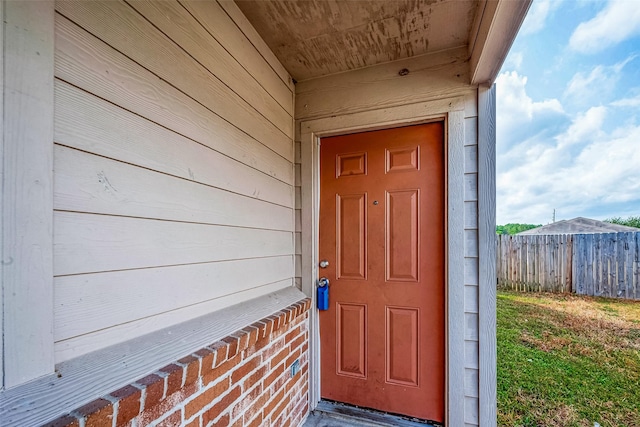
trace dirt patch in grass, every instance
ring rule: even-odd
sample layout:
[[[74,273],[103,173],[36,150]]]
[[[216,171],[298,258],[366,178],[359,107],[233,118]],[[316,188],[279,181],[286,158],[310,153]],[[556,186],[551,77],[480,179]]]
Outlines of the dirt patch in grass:
[[[541,337],[531,336],[526,328],[522,332],[522,341],[536,346],[544,351],[549,351],[570,345],[574,346],[576,351],[583,355],[593,355],[592,349],[583,345],[583,341],[588,341],[591,347],[595,344],[599,344],[604,351],[621,349],[640,350],[640,302],[613,301],[606,299],[601,300],[594,298],[565,295],[543,294],[539,296],[520,296],[523,302],[545,309],[538,311],[533,310],[527,315],[530,320],[546,322],[549,329],[541,331]],[[558,336],[554,334],[571,332],[570,336]],[[582,338],[576,342],[575,337]]]
[[[521,340],[525,343],[529,344],[543,351],[548,352],[555,350],[558,350],[571,344],[571,340],[567,338],[559,337],[552,336],[550,332],[546,331],[542,331],[542,336],[541,338],[531,335],[528,331],[524,330],[521,334]]]
[[[640,426],[640,302],[550,294],[526,294],[511,292],[498,292],[498,393],[499,425],[512,426],[593,426],[596,421],[602,426]]]

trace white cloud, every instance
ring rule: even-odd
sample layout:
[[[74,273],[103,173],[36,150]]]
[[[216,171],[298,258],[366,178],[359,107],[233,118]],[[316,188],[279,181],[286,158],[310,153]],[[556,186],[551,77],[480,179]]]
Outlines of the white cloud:
[[[520,32],[523,34],[533,34],[543,29],[550,11],[557,5],[558,1],[546,0],[538,0],[534,1],[524,21]]]
[[[617,107],[640,107],[640,94],[630,98],[625,98],[612,102],[611,105]]]
[[[619,43],[625,40],[640,34],[640,6],[637,0],[610,0],[603,10],[598,13],[594,18],[586,22],[581,23],[571,35],[569,43],[570,48],[578,52],[591,54],[599,52],[606,48]]]
[[[496,80],[497,100],[497,139],[499,152],[507,150],[515,143],[533,145],[535,138],[531,137],[546,129],[545,123],[551,118],[564,115],[563,107],[557,99],[552,99],[534,102],[526,92],[527,77],[520,75],[514,71],[501,73]]]
[[[611,66],[598,65],[587,74],[580,72],[576,73],[569,82],[565,91],[564,95],[575,99],[583,103],[591,97],[596,96],[600,97],[604,93],[612,93],[620,77],[621,72],[625,65],[637,57],[633,55],[618,63]]]
[[[603,203],[613,203],[640,200],[640,181],[639,177],[640,157],[640,151],[637,146],[640,139],[640,126],[616,129],[612,134],[599,139],[585,148],[577,158],[573,167],[569,169],[566,186],[582,187],[584,192],[593,200],[586,200],[587,204],[595,199]]]
[[[509,71],[500,74],[496,80],[496,86],[499,109],[509,123],[531,121],[534,115],[546,111],[551,111],[559,113],[563,112],[562,104],[556,99],[552,99],[535,102],[527,95],[526,91],[527,77],[519,75],[516,71]]]
[[[513,148],[528,160],[522,165],[506,170],[498,158],[499,171],[497,178],[498,204],[498,223],[518,222],[545,223],[550,221],[553,209],[557,209],[561,217],[566,219],[578,216],[589,216],[589,211],[602,210],[624,203],[640,204],[640,150],[637,145],[640,140],[640,126],[622,126],[610,133],[601,132],[596,125],[604,123],[605,108],[597,107],[577,116],[567,130],[556,138],[556,144],[552,146],[518,147]]]
[[[600,130],[604,122],[607,111],[606,107],[601,106],[597,107],[591,107],[586,113],[579,113],[565,133],[556,137],[559,147],[581,143],[588,140],[592,140],[595,136],[602,135]]]

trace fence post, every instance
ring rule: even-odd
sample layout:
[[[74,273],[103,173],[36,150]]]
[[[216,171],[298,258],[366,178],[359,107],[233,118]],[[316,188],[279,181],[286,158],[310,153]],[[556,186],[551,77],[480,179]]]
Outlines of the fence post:
[[[640,299],[640,233],[635,233],[635,254],[634,261],[635,265],[634,270],[635,296],[636,299]]]
[[[617,251],[616,262],[616,272],[617,286],[616,297],[621,298],[625,298],[626,294],[626,290],[624,276],[624,266],[623,264],[625,247],[624,249],[624,242],[620,233],[616,233],[616,247]]]
[[[558,245],[558,252],[557,269],[558,275],[557,273],[559,284],[559,292],[566,293],[565,284],[565,270],[564,265],[565,261],[565,250],[567,235],[561,235]]]
[[[567,235],[566,256],[565,264],[566,274],[566,288],[569,293],[574,293],[573,280],[573,235]]]
[[[607,233],[608,257],[608,269],[607,273],[608,297],[614,297],[616,293],[615,279],[616,271],[616,241],[614,233]]]
[[[624,233],[625,237],[625,265],[626,287],[626,298],[630,299],[635,297],[634,285],[633,280],[633,261],[635,253],[635,236],[631,233]]]
[[[587,260],[585,274],[586,287],[587,295],[591,296],[595,295],[595,290],[596,284],[594,279],[593,281],[593,260],[594,256],[593,245],[593,234],[587,234],[585,237],[585,248]]]

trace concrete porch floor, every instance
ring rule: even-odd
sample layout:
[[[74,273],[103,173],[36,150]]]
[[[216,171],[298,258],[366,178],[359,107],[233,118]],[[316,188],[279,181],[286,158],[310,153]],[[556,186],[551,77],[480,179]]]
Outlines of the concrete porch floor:
[[[375,424],[348,418],[315,411],[310,414],[303,427],[334,427],[351,426],[355,427],[368,426],[380,426],[380,424]]]
[[[312,411],[302,427],[360,427],[367,426],[390,427],[435,427],[435,425],[430,423],[415,421],[383,413],[353,407],[336,403],[321,401],[314,411]]]

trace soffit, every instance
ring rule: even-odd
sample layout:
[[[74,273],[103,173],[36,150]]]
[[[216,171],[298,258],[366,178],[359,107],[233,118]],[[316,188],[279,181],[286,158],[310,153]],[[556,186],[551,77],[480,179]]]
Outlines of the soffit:
[[[475,41],[478,16],[484,8],[484,2],[475,0],[273,0],[235,0],[238,6],[294,79],[299,81],[439,51],[472,45]]]

